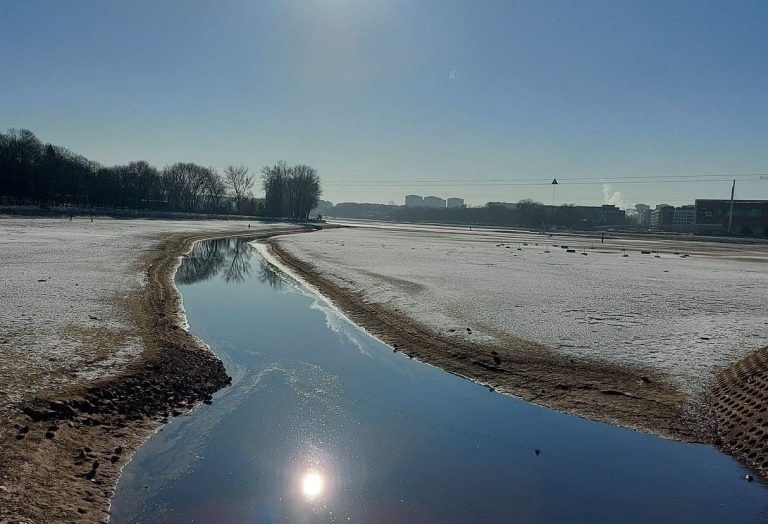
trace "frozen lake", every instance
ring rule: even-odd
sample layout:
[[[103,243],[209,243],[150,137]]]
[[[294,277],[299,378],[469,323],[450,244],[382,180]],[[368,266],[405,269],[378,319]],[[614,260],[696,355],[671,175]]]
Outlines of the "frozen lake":
[[[403,356],[365,333],[310,292],[274,271],[243,241],[229,240],[199,242],[176,274],[192,331],[208,343],[224,361],[234,383],[216,395],[213,403],[174,420],[139,450],[125,469],[112,508],[114,522],[500,522],[761,522],[768,518],[768,491],[760,482],[744,482],[745,471],[737,462],[707,446],[679,443],[554,412],[513,399]]]

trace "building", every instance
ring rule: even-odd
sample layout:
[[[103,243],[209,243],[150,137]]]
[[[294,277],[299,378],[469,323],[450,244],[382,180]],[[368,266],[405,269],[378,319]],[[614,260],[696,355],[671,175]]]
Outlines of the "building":
[[[422,196],[418,195],[406,195],[405,200],[405,207],[424,207],[424,200]]]
[[[731,234],[754,236],[768,236],[768,200],[734,200],[731,230]],[[727,199],[696,199],[695,204],[695,229],[700,232],[727,233],[730,216],[731,201]]]
[[[447,207],[450,208],[460,208],[464,207],[464,201],[462,198],[452,197],[447,199]]]
[[[626,212],[618,208],[616,205],[606,204],[597,209],[597,216],[598,224],[608,226],[624,226],[626,221]]]
[[[672,220],[672,228],[676,230],[687,231],[693,230],[695,219],[695,215],[696,205],[685,205],[683,206],[674,208]]]
[[[651,211],[650,226],[657,229],[671,229],[674,215],[674,207],[667,204],[659,204]]]
[[[552,210],[553,213],[557,213],[564,222],[582,229],[587,230],[597,227],[623,227],[626,223],[626,212],[614,205],[607,204],[600,206],[576,206],[572,205],[558,206],[545,206],[545,208]]]
[[[446,208],[446,200],[442,198],[434,196],[426,196],[423,200],[424,207],[433,208]]]
[[[609,226],[624,226],[626,221],[626,212],[611,204],[607,204],[600,206],[562,206],[566,208],[569,207],[582,217],[579,224],[586,229],[594,227]]]
[[[635,208],[637,219],[637,225],[643,227],[647,227],[650,225],[651,215],[651,210],[650,206],[643,204],[636,204]]]

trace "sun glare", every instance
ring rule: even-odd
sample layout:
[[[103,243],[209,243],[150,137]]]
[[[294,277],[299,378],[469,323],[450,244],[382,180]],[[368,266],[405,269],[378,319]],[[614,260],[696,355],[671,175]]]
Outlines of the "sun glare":
[[[318,497],[322,493],[323,487],[323,478],[319,472],[311,471],[305,474],[302,480],[302,491],[307,499],[312,500]]]

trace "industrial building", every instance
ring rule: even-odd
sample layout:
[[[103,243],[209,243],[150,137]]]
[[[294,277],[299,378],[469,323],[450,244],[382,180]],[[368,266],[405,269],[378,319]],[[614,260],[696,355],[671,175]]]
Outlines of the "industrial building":
[[[695,227],[698,232],[727,233],[754,236],[766,236],[768,229],[768,200],[733,200],[733,213],[731,215],[731,199],[696,199],[695,204]]]
[[[447,207],[450,208],[460,208],[464,207],[464,201],[462,198],[452,197],[447,199]]]

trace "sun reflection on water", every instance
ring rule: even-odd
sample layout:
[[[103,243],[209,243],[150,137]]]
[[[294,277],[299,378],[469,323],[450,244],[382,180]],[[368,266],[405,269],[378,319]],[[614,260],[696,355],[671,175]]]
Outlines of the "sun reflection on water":
[[[316,471],[308,471],[303,476],[301,482],[301,487],[303,495],[310,501],[314,500],[322,494],[324,485],[324,480],[322,474]]]

